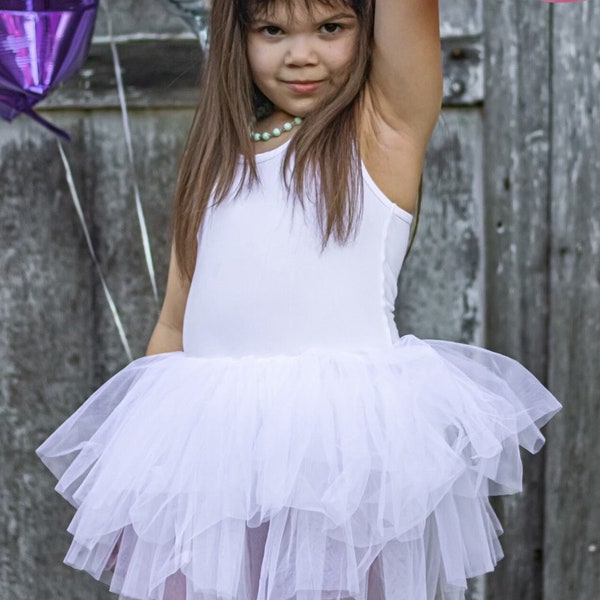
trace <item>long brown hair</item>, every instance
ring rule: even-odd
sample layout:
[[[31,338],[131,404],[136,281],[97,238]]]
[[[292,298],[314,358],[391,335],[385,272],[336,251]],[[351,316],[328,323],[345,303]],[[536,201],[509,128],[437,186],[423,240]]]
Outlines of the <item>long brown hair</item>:
[[[203,69],[200,98],[180,161],[173,199],[173,231],[177,260],[184,277],[191,280],[196,258],[197,233],[211,197],[219,204],[231,190],[240,154],[243,159],[237,194],[245,184],[253,185],[258,179],[253,142],[248,134],[248,124],[263,99],[252,82],[246,51],[246,32],[249,23],[256,11],[269,11],[277,2],[286,1],[290,10],[297,0],[214,0],[212,9],[210,49]],[[285,174],[293,154],[294,162],[290,185],[301,204],[306,192],[314,192],[318,221],[322,231],[323,248],[332,235],[338,242],[345,242],[353,233],[362,208],[357,199],[361,198],[362,180],[357,135],[362,91],[369,71],[373,33],[374,0],[316,0],[324,4],[333,5],[341,2],[356,13],[361,28],[354,58],[345,83],[333,97],[328,98],[306,117],[289,144],[282,169]],[[308,11],[315,0],[304,0]]]

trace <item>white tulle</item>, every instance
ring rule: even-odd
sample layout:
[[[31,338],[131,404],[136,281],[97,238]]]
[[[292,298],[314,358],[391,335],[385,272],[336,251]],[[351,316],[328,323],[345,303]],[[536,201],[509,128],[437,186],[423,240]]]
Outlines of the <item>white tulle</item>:
[[[359,600],[455,600],[463,598],[467,578],[490,571],[503,555],[498,540],[501,529],[487,496],[521,491],[522,475],[519,445],[535,453],[545,441],[539,429],[561,407],[551,394],[517,362],[485,350],[459,344],[405,336],[388,348],[358,351],[318,352],[264,357],[204,358],[173,352],[136,359],[103,385],[36,450],[59,481],[56,489],[78,509],[68,529],[74,539],[64,562],[108,582],[121,599],[182,600],[329,600],[347,598]]]

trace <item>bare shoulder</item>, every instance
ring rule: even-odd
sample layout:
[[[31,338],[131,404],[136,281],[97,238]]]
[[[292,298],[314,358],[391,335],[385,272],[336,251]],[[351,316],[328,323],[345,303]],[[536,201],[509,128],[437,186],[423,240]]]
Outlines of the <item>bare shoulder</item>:
[[[416,204],[426,150],[436,119],[432,116],[428,122],[412,123],[388,116],[374,97],[371,89],[367,85],[364,91],[359,132],[359,145],[361,158],[369,174],[377,186],[390,200],[401,208],[412,213]]]

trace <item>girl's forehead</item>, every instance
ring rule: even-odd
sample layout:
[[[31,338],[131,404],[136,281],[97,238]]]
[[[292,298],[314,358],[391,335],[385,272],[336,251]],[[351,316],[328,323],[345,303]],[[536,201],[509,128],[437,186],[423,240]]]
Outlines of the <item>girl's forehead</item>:
[[[349,0],[249,0],[247,4],[247,14],[250,19],[279,17],[292,19],[299,11],[302,15],[307,13],[312,17],[316,18],[342,11],[344,12],[353,11],[352,2]]]

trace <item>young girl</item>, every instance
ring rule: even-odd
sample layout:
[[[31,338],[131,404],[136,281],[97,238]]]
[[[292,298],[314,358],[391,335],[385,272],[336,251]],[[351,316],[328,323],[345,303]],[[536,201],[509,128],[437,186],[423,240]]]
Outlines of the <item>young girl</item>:
[[[492,352],[459,344],[398,336],[393,317],[396,283],[408,245],[425,151],[442,103],[437,0],[214,0],[210,49],[203,77],[202,95],[184,151],[174,197],[174,240],[165,301],[146,354],[112,377],[39,447],[38,454],[59,480],[57,490],[78,509],[68,529],[74,538],[64,562],[105,580],[123,600],[423,600],[463,598],[467,578],[492,570],[502,554],[497,538],[501,530],[487,497],[521,490],[520,445],[536,453],[545,441],[539,429],[561,406],[518,362]]]

